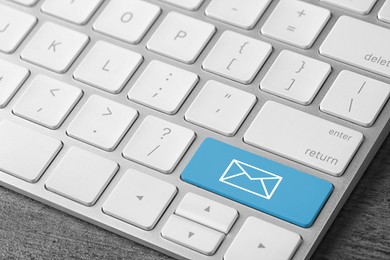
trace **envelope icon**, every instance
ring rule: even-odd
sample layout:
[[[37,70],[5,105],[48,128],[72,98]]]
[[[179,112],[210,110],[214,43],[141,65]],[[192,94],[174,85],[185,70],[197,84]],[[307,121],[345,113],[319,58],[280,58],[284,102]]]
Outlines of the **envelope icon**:
[[[270,199],[276,190],[282,180],[282,177],[264,170],[240,161],[233,159],[220,178],[219,181],[237,188],[253,194],[266,199]]]

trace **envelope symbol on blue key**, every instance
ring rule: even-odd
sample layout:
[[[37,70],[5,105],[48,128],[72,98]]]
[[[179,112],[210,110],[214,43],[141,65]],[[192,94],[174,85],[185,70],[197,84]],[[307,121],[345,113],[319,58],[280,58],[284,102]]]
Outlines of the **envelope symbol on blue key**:
[[[219,181],[237,188],[247,192],[258,196],[267,199],[271,199],[276,190],[283,178],[282,177],[259,168],[237,160],[233,159],[220,178]]]

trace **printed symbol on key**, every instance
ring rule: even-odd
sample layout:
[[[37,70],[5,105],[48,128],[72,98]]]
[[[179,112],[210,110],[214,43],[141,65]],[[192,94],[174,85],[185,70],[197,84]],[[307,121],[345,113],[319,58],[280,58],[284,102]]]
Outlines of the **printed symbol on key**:
[[[297,11],[298,17],[301,18],[301,17],[306,15],[305,10],[300,10],[302,11]]]
[[[290,31],[294,32],[296,29],[297,28],[293,26],[289,26],[288,25],[287,30]]]
[[[173,131],[169,128],[165,128],[163,129],[163,133],[160,138],[162,140],[163,140],[165,136],[170,134]],[[155,152],[161,145],[160,144],[158,145],[151,151],[146,155],[149,156]]]
[[[358,95],[360,94],[367,82],[365,80],[362,85],[358,91],[357,94]],[[351,98],[348,112],[351,112],[354,100],[354,98]]]
[[[301,67],[296,71],[295,72],[296,74],[297,72],[297,74],[301,72],[305,67],[306,62],[304,61],[302,61]]]
[[[225,99],[229,99],[233,96],[232,95],[228,93],[224,96]],[[221,111],[221,108],[217,109],[215,113],[217,113]]]
[[[244,49],[249,43],[250,42],[246,42],[240,47],[239,54],[243,54]]]
[[[9,22],[8,24],[4,26],[4,27],[0,29],[0,33],[3,33],[4,32],[9,28],[10,24]]]

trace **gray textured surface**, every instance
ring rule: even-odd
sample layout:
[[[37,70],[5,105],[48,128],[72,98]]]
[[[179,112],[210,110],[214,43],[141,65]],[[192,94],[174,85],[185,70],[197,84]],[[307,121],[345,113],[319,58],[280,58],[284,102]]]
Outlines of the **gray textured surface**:
[[[80,220],[63,213],[4,188],[0,187],[0,259],[171,259],[166,256]],[[315,254],[313,259],[381,259],[386,260],[390,259],[390,138],[387,139],[333,225]]]

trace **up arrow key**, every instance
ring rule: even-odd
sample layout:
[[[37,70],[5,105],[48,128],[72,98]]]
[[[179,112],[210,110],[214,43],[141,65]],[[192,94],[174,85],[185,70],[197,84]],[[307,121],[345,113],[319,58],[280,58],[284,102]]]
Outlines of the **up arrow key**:
[[[189,232],[188,237],[189,238],[190,238],[195,234],[193,232]]]
[[[265,247],[261,242],[258,246],[258,248],[265,248]]]

